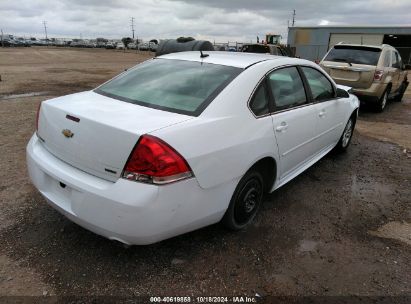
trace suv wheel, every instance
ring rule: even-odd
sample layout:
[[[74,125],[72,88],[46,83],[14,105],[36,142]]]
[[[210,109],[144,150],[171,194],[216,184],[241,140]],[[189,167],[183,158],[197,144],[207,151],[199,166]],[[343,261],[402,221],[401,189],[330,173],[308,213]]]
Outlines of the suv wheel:
[[[382,95],[377,104],[377,110],[378,112],[382,112],[385,108],[388,101],[389,90],[388,86],[387,88]]]
[[[406,88],[407,79],[405,79],[402,83],[399,90],[399,94],[395,97],[394,101],[398,102],[402,102],[401,101],[404,95]]]

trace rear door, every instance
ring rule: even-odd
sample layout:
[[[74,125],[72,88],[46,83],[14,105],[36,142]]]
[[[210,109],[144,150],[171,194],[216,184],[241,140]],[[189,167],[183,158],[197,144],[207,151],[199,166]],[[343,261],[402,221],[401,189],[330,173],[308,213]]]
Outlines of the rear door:
[[[269,94],[274,99],[274,111],[272,115],[274,132],[276,137],[278,148],[280,155],[280,180],[284,180],[289,177],[308,160],[312,157],[316,149],[313,140],[314,141],[317,118],[314,105],[310,104],[306,94],[302,79],[297,68],[293,67],[286,67],[275,70],[268,75]]]
[[[306,79],[312,99],[315,103],[316,114],[318,120],[315,143],[318,153],[331,147],[338,141],[344,126],[343,116],[345,104],[337,98],[334,86],[324,74],[318,70],[312,67],[300,67]]]
[[[401,65],[402,65],[400,57],[397,51],[392,51],[392,87],[391,91],[392,93],[397,91],[398,90],[400,85],[401,69]]]

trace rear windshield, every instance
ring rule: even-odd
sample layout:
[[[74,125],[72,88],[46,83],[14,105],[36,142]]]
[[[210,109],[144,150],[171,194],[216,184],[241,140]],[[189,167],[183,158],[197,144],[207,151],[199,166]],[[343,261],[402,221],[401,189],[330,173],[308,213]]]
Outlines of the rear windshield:
[[[242,70],[243,69],[220,65],[197,62],[156,58],[139,65],[117,77],[96,89],[95,92],[120,100],[140,105],[172,112],[196,116],[200,114],[210,103]]]
[[[324,60],[327,61],[335,61],[351,63],[359,64],[372,65],[377,65],[381,53],[381,49],[368,47],[354,46],[343,46],[339,45],[334,47],[328,54]]]

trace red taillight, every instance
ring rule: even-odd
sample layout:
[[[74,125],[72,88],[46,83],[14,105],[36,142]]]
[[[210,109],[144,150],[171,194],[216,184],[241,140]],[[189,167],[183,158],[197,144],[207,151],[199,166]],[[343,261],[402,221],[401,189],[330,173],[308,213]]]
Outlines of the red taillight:
[[[39,125],[39,118],[41,107],[42,102],[40,102],[38,106],[36,117],[36,131],[38,131]]]
[[[382,70],[376,70],[374,76],[374,81],[381,81],[383,77],[384,73],[384,71]]]
[[[126,164],[122,174],[123,178],[136,181],[158,184],[164,184],[176,181],[190,177],[193,175],[189,166],[183,157],[176,151],[166,143],[160,139],[149,135],[143,135],[132,152]]]

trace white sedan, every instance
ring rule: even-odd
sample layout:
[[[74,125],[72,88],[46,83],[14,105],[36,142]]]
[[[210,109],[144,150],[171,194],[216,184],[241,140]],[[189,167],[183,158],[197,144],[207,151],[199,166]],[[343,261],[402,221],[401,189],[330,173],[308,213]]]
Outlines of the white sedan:
[[[277,189],[312,165],[333,149],[344,151],[349,145],[355,124],[359,105],[358,99],[346,91],[350,88],[339,86],[317,65],[309,61],[293,58],[256,54],[220,52],[181,52],[151,59],[123,73],[94,90],[56,98],[42,102],[37,115],[37,131],[27,145],[27,163],[32,182],[51,205],[74,222],[102,236],[128,244],[150,244],[221,221],[228,227],[235,230],[242,229],[251,223],[261,204],[263,194]]]

